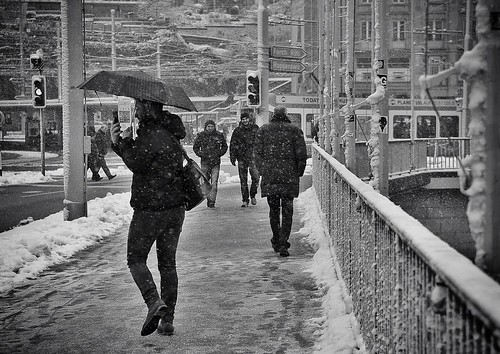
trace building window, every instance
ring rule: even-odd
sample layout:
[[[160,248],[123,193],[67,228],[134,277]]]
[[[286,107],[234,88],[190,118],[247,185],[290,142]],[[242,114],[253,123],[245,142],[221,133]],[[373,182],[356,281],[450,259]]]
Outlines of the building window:
[[[369,40],[371,39],[372,29],[372,21],[361,21],[361,40]]]
[[[405,0],[392,0],[392,3],[397,4],[404,4],[405,2]]]
[[[372,0],[361,0],[361,3],[364,4],[372,4]]]
[[[398,21],[393,21],[392,32],[393,30],[393,41],[401,41],[405,40],[405,32],[406,22],[402,20],[396,20]]]
[[[428,31],[427,40],[432,41],[442,41],[443,39],[442,31],[443,29],[443,21],[441,20],[431,20],[429,23],[429,27]]]

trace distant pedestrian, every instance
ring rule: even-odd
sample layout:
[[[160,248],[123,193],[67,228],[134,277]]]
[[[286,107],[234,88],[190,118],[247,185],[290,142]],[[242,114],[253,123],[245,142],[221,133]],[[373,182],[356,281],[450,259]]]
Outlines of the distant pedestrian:
[[[238,163],[238,170],[240,182],[242,198],[242,207],[248,207],[250,200],[252,205],[257,205],[256,196],[260,177],[255,162],[254,151],[254,147],[256,135],[259,128],[256,124],[250,122],[250,114],[243,112],[240,117],[240,125],[233,131],[230,143],[230,160],[233,165],[236,165],[236,160]],[[248,182],[248,174],[250,174],[251,180],[251,186],[249,191]]]
[[[88,134],[90,137],[91,146],[91,150],[87,157],[87,169],[91,171],[92,175],[91,181],[99,181],[103,178],[98,173],[99,169],[97,166],[98,154],[98,150],[97,145],[95,140],[96,136],[95,126],[89,126],[88,129]]]
[[[106,163],[105,156],[108,152],[111,146],[111,138],[108,126],[103,124],[96,133],[95,138],[95,142],[97,149],[96,168],[97,172],[98,180],[102,179],[99,174],[100,169],[102,169],[110,181],[117,176],[111,173]]]
[[[183,160],[182,152],[174,141],[185,138],[186,132],[181,117],[162,111],[163,104],[150,101],[136,99],[136,115],[139,120],[139,128],[137,132],[137,139],[133,140],[130,128],[121,133],[120,123],[113,124],[111,134],[113,150],[122,158],[125,164],[133,173],[130,203],[134,211],[129,230],[127,245],[127,263],[132,276],[141,293],[148,308],[148,313],[140,334],[146,336],[157,330],[159,334],[171,335],[174,331],[173,321],[178,291],[178,278],[176,268],[176,251],[185,216],[183,184],[181,179]],[[152,275],[147,265],[147,259],[152,246],[156,241],[156,247],[158,264],[161,280],[161,294],[159,295]],[[121,321],[128,320],[121,317]]]
[[[271,228],[273,235],[271,239],[272,246],[275,252],[279,252],[280,256],[285,257],[289,256],[288,248],[291,246],[288,240],[291,232],[293,212],[293,199],[299,195],[299,180],[305,170],[307,158],[306,146],[302,130],[291,124],[284,106],[276,106],[271,122],[259,128],[255,143],[255,153],[257,168],[262,177],[261,184],[261,196],[266,197],[270,208],[269,216]]]
[[[193,147],[195,154],[201,158],[201,168],[206,177],[210,180],[212,189],[207,198],[207,206],[210,208],[215,208],[215,204],[217,193],[217,187],[220,170],[221,157],[226,153],[228,148],[226,140],[222,132],[217,131],[215,123],[213,120],[207,120],[205,124],[205,130],[197,134]]]

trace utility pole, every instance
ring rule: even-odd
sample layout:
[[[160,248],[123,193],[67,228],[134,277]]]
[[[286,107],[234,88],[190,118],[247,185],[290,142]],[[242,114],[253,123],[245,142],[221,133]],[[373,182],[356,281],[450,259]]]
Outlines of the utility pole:
[[[339,5],[340,0],[334,0],[333,7],[334,24],[333,35],[333,45],[332,43],[333,51],[333,86],[332,90],[333,98],[333,119],[332,126],[333,124],[332,150],[332,154],[334,158],[340,161],[341,160],[340,147],[340,126],[339,128],[340,120],[340,116],[339,97],[341,81],[339,70],[340,70],[340,60],[341,52],[340,48],[341,28],[340,21],[341,21]]]
[[[325,149],[325,129],[324,106],[324,96],[323,98],[324,90],[324,55],[325,31],[323,22],[324,16],[324,0],[317,1],[318,7],[317,11],[318,17],[318,46],[319,50],[318,61],[318,82],[319,114],[319,129],[318,133],[319,139],[319,144],[321,148]]]
[[[115,71],[116,69],[116,51],[115,32],[115,10],[111,8],[111,52],[112,70]]]
[[[269,29],[268,20],[269,16],[268,5],[268,0],[259,0],[258,9],[258,68],[261,74],[260,78],[261,90],[261,102],[256,124],[260,126],[269,122],[269,42]]]
[[[485,60],[487,65],[486,70],[482,75],[485,92],[474,82],[472,88],[476,94],[484,95],[484,101],[479,103],[479,109],[475,107],[475,114],[481,115],[480,109],[484,109],[485,117],[484,135],[485,139],[485,164],[484,173],[480,165],[476,167],[476,171],[480,168],[485,177],[484,194],[486,206],[485,226],[486,230],[484,243],[486,267],[490,273],[500,276],[500,221],[498,217],[500,208],[500,144],[500,125],[497,114],[500,110],[500,101],[497,96],[500,89],[500,68],[498,64],[500,60],[500,2],[496,0],[479,0],[478,8],[482,5],[481,9],[488,9],[488,11],[477,12],[478,34],[479,42],[486,47],[484,53],[487,53]],[[475,143],[471,140],[471,146]]]
[[[83,82],[83,54],[82,45],[83,41],[82,30],[82,4],[80,0],[61,0],[62,64],[62,80],[63,84],[62,97],[63,121],[63,156],[64,178],[64,220],[70,221],[87,215],[87,205],[85,197],[85,187],[86,173],[84,159],[84,128],[83,105],[83,90],[75,88]],[[69,33],[71,33],[71,46],[69,42]]]
[[[325,37],[325,51],[326,55],[325,72],[325,82],[324,87],[326,87],[326,93],[322,96],[326,97],[325,131],[325,150],[328,154],[332,154],[331,139],[332,101],[332,81],[331,76],[332,72],[331,68],[332,68],[331,62],[332,58],[331,54],[332,24],[332,18],[331,11],[332,9],[331,2],[327,0],[325,6],[325,13],[326,15],[324,20],[325,24],[324,26],[326,34]]]

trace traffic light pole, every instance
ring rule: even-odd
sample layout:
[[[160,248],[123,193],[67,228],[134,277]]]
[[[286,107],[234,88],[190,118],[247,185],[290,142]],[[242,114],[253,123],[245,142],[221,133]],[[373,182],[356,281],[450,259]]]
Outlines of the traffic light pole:
[[[45,131],[44,127],[43,110],[42,108],[39,109],[40,127],[40,141],[41,161],[41,172],[44,177],[45,175]]]
[[[261,84],[261,99],[259,112],[256,123],[260,126],[269,122],[269,58],[268,19],[269,15],[268,10],[268,0],[259,0],[258,11],[258,68],[261,74],[260,80]]]

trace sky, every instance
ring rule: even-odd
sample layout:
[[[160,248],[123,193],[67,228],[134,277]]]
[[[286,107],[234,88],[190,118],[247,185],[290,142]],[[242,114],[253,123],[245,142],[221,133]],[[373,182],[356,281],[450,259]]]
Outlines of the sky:
[[[129,224],[133,211],[129,204],[130,192],[115,194],[108,193],[107,197],[88,200],[88,216],[71,221],[63,221],[62,211],[36,221],[30,219],[22,220],[19,226],[7,231],[0,233],[0,295],[28,280],[33,281],[48,267],[68,260],[76,253],[112,235],[124,225]],[[317,337],[314,348],[314,353],[361,353],[366,351],[352,349],[364,347],[352,309],[345,285],[338,277],[332,255],[322,213],[313,186],[302,193],[296,201],[302,225],[299,233],[304,235],[304,240],[310,244],[316,251],[306,270],[317,283],[319,291],[323,294],[322,303],[322,317],[308,319],[316,328]],[[14,184],[51,182],[54,176],[63,176],[63,169],[53,171],[46,171],[46,177],[39,172],[4,172],[0,179],[0,186]],[[221,171],[220,183],[239,183],[239,177]],[[116,169],[110,168],[113,174],[123,175],[132,174],[126,167],[120,166]],[[305,173],[310,173],[310,159]]]

